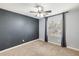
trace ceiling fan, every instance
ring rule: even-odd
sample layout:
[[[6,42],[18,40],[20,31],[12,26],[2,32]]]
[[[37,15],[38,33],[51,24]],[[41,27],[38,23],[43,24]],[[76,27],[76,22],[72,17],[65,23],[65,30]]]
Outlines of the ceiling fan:
[[[45,11],[43,6],[39,5],[36,5],[34,8],[36,9],[34,11],[30,11],[30,13],[35,13],[35,16],[42,17],[46,16],[47,15],[53,11],[49,10]]]

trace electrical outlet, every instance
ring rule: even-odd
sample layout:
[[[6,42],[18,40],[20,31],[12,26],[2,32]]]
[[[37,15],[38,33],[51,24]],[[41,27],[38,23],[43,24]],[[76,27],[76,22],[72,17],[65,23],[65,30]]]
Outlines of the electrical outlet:
[[[25,42],[25,40],[22,40],[22,42]]]

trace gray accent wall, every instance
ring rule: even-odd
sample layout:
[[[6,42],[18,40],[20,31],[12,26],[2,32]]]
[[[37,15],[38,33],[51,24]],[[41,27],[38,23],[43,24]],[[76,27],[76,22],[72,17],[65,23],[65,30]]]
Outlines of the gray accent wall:
[[[31,41],[39,38],[39,20],[31,17],[27,16],[12,12],[6,10],[0,9],[0,50],[3,50],[11,47],[14,46],[21,44],[25,42]]]

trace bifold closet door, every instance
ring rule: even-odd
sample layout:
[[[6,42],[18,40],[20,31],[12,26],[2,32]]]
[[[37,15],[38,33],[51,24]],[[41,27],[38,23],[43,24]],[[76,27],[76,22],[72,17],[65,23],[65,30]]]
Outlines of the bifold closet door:
[[[62,24],[63,21],[62,16],[64,15],[60,14],[59,15],[53,16],[48,18],[47,25],[47,29],[48,41],[51,42],[61,45],[62,36],[62,32],[63,26],[62,28],[63,22]]]

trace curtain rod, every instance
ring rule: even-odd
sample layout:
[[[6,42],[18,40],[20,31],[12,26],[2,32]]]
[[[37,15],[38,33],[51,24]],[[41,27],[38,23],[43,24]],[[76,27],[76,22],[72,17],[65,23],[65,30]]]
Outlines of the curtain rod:
[[[64,13],[68,13],[70,11],[66,11],[64,12],[53,15],[48,16],[46,17],[50,17],[62,14]]]

